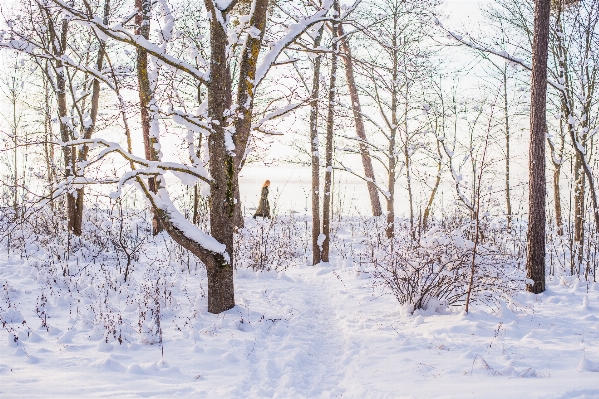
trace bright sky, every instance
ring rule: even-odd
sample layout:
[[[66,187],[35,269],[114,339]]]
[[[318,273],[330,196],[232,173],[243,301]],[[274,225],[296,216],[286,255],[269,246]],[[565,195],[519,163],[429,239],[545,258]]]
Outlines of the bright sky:
[[[269,168],[250,165],[245,169],[241,180],[242,190],[242,199],[247,206],[252,206],[253,198],[260,191],[254,187],[259,187],[265,178],[280,180],[278,185],[280,190],[286,189],[287,194],[282,196],[282,201],[287,203],[287,207],[302,208],[306,205],[305,191],[309,181],[308,169],[299,171],[278,173]],[[488,0],[447,0],[443,7],[447,17],[442,20],[444,25],[456,30],[476,31],[481,21],[480,5],[489,2]],[[348,201],[366,195],[362,191],[362,182],[356,178],[349,175],[345,177]],[[276,142],[271,149],[271,154],[291,154],[289,148]],[[466,50],[455,49],[455,51],[461,51],[464,55],[463,59],[468,59],[474,55]],[[16,0],[4,0],[2,7],[9,7]],[[362,170],[361,165],[356,157],[357,165],[349,164],[356,170]],[[476,76],[472,76],[471,80],[476,80]],[[399,189],[398,196],[404,190]],[[404,208],[400,204],[398,210]],[[285,122],[280,128],[284,129]],[[246,192],[248,197],[244,198]]]

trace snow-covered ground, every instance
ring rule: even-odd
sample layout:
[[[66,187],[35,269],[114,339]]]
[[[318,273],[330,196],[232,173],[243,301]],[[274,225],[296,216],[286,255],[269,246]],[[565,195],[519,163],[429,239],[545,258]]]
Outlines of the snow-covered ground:
[[[158,302],[149,304],[141,321],[142,306],[132,302],[124,282],[112,288],[95,273],[82,272],[65,283],[60,279],[47,283],[48,274],[34,260],[6,254],[5,248],[0,256],[0,278],[3,284],[2,318],[5,322],[0,343],[0,398],[82,397],[301,398],[599,398],[599,283],[588,285],[562,278],[549,281],[547,292],[538,296],[523,293],[496,309],[477,304],[467,316],[461,308],[409,312],[374,286],[368,272],[345,261],[333,259],[330,265],[312,267],[298,262],[283,272],[255,272],[247,268],[236,271],[236,307],[219,316],[206,313],[205,271],[184,265],[165,265],[158,291],[148,284],[149,296]],[[151,276],[152,262],[145,262],[146,269],[138,266],[128,284],[144,284],[140,276]],[[145,256],[159,255],[166,248],[152,243]],[[149,309],[159,309],[160,325]],[[162,346],[156,332],[162,330]],[[48,302],[43,306],[42,290]],[[42,327],[44,312],[47,327]]]

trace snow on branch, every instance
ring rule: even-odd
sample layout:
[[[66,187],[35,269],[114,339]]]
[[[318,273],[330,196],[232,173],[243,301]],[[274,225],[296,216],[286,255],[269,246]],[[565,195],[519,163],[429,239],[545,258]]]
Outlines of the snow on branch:
[[[357,136],[351,136],[340,133],[338,133],[337,136],[342,137],[349,140],[356,141],[361,144],[366,145],[370,147],[374,150],[383,154],[385,157],[390,158],[389,154],[386,153],[386,150],[383,149],[370,142],[367,140],[363,139],[356,135]]]
[[[361,2],[361,0],[356,0],[351,6],[347,7],[342,15],[335,15],[331,17],[326,16],[333,5],[333,0],[324,0],[319,11],[313,15],[294,24],[290,24],[288,28],[288,33],[276,42],[272,44],[271,49],[264,57],[263,61],[256,70],[256,77],[254,83],[257,87],[264,78],[272,66],[278,65],[277,60],[278,56],[292,43],[305,32],[311,26],[321,22],[332,20],[341,21],[347,18],[357,7]]]
[[[361,175],[354,171],[349,167],[345,165],[340,161],[336,159],[336,162],[341,166],[332,166],[333,169],[347,172],[360,179],[368,183],[373,183],[376,188],[387,200],[391,200],[391,195],[389,191],[382,187],[375,181],[367,177]]]
[[[467,40],[462,36],[444,27],[439,20],[435,18],[434,21],[437,26],[447,34],[447,36],[460,44],[481,52],[487,54],[491,54],[502,58],[512,63],[517,64],[530,71],[532,71],[532,65],[522,59],[509,54],[507,51],[501,50],[495,50],[484,45],[476,43],[473,39]],[[563,93],[565,89],[563,85],[548,79],[548,84]]]
[[[212,182],[212,179],[202,165],[196,165],[192,166],[173,162],[155,161],[149,161],[143,158],[138,157],[126,151],[117,143],[112,142],[99,138],[92,139],[83,139],[66,142],[57,141],[53,143],[62,146],[74,146],[83,145],[96,146],[101,145],[107,147],[100,151],[94,160],[88,162],[85,166],[86,167],[101,160],[107,155],[113,153],[117,153],[130,162],[140,165],[147,168],[143,170],[145,174],[161,174],[167,171],[173,172],[185,185],[186,179],[181,177],[177,173],[187,174],[208,183]],[[126,173],[121,180],[125,179],[125,182],[135,175],[129,176]]]
[[[174,122],[181,125],[190,130],[197,133],[204,133],[209,134],[212,130],[209,124],[205,122],[190,114],[180,110],[173,110],[169,113],[166,113],[166,115],[171,116]]]
[[[317,23],[329,20],[326,16],[333,4],[333,0],[324,0],[321,9],[313,15],[294,24],[290,24],[288,28],[289,32],[284,36],[273,44],[270,51],[267,52],[262,62],[256,70],[256,75],[254,83],[256,87],[258,86],[272,66],[275,64],[278,57],[283,51],[286,48],[307,30],[311,26]]]
[[[152,198],[153,205],[163,212],[163,217],[166,217],[172,225],[175,228],[188,239],[196,243],[205,250],[213,253],[222,255],[228,264],[230,259],[226,249],[226,245],[221,243],[213,237],[203,232],[196,226],[187,220],[175,206],[170,199],[170,195],[165,188],[160,188],[156,194],[147,192]]]
[[[46,52],[39,52],[35,50],[43,50],[42,47],[29,41],[21,40],[10,40],[6,41],[0,41],[0,48],[3,48],[20,52],[27,54],[35,58],[40,58],[52,61],[60,61],[64,66],[68,66],[93,76],[104,83],[110,88],[114,90],[115,88],[112,82],[99,71],[93,68],[82,65],[77,63],[68,56],[66,55],[59,56]]]
[[[72,20],[84,26],[88,26],[94,29],[100,37],[105,36],[121,42],[129,44],[137,48],[141,48],[151,55],[168,65],[174,68],[185,72],[202,83],[208,85],[209,83],[209,73],[200,71],[190,64],[173,56],[166,54],[165,49],[147,40],[143,37],[132,33],[127,30],[119,23],[113,25],[109,27],[104,24],[101,17],[93,15],[87,15],[83,12],[76,9],[59,0],[51,0],[71,16]]]
[[[300,103],[290,104],[286,105],[268,113],[256,123],[252,124],[252,129],[256,130],[260,130],[263,124],[269,121],[282,116],[302,106],[312,100],[308,100]]]
[[[491,54],[502,58],[508,61],[519,65],[530,71],[532,70],[532,66],[522,59],[515,57],[504,51],[495,50],[483,45],[476,43],[473,39],[467,40],[460,35],[444,27],[440,21],[435,16],[434,23],[447,34],[447,36],[460,44],[481,52],[485,54]],[[569,129],[574,150],[581,156],[584,171],[588,179],[592,181],[594,175],[590,165],[586,157],[585,149],[575,135],[573,129]],[[594,210],[596,223],[599,227],[599,201],[595,190],[591,190],[591,198]],[[547,78],[547,83],[557,90],[563,95],[568,97],[569,95],[564,85]],[[471,205],[463,195],[459,189],[458,178],[459,176],[452,167],[452,173],[458,187],[458,193],[465,205],[471,209]],[[564,102],[566,115],[571,116],[572,111],[566,102]]]

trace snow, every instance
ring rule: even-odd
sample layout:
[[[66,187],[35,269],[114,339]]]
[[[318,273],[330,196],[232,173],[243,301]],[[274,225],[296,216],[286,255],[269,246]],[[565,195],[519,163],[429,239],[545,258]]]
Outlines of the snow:
[[[272,44],[271,49],[265,54],[261,64],[257,67],[254,82],[255,86],[259,85],[275,62],[277,58],[289,44],[302,34],[311,26],[326,19],[325,16],[332,5],[332,1],[327,0],[323,2],[320,10],[313,15],[288,26],[288,33],[284,36]]]
[[[170,200],[170,196],[167,190],[162,187],[155,196],[154,194],[154,201],[159,208],[165,212],[168,216],[172,225],[182,232],[186,237],[197,243],[203,248],[214,253],[224,254],[226,259],[228,256],[225,251],[226,250],[226,246],[218,241],[213,237],[203,232],[185,218]]]
[[[215,4],[216,4],[218,9],[220,10],[224,10],[228,8],[232,2],[232,0],[215,0]]]
[[[168,243],[159,236],[149,243],[128,283],[121,281],[119,290],[107,290],[93,274],[85,272],[70,278],[71,291],[67,290],[66,279],[48,283],[49,272],[41,263],[45,255],[30,248],[27,258],[0,251],[0,275],[3,285],[0,314],[5,325],[0,342],[0,396],[5,397],[80,397],[301,398],[417,398],[512,397],[541,398],[595,398],[599,396],[599,285],[566,277],[549,279],[547,292],[537,295],[521,293],[493,308],[478,304],[466,315],[462,307],[448,308],[437,300],[422,311],[398,304],[393,297],[373,287],[368,267],[334,254],[329,264],[307,266],[298,259],[286,268],[261,272],[239,266],[235,274],[237,307],[217,316],[207,312],[205,269],[164,260]],[[170,302],[161,300],[160,345],[153,322],[146,318],[143,335],[134,331],[142,308],[129,297],[136,286],[155,287],[157,270],[163,270],[160,282],[173,294]],[[122,344],[109,335],[92,309],[106,294],[105,315],[122,316]],[[41,327],[41,320],[35,312],[40,306],[42,293],[46,298],[47,328]],[[75,273],[74,258],[67,266]]]
[[[326,235],[321,233],[322,234],[319,234],[317,241],[317,245],[320,247],[322,247],[322,245],[326,239]]]

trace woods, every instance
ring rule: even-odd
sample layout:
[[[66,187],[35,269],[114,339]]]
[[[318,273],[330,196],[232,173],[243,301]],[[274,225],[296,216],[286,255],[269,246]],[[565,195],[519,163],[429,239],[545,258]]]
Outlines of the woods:
[[[167,330],[193,331],[203,318],[241,316],[234,326],[240,331],[255,331],[257,324],[292,319],[294,313],[257,318],[248,310],[250,301],[284,301],[267,295],[267,280],[258,297],[247,298],[247,276],[279,276],[282,295],[298,295],[307,280],[321,303],[333,283],[342,293],[355,289],[361,307],[367,302],[363,288],[377,298],[391,298],[402,317],[438,314],[466,317],[484,308],[503,317],[526,301],[545,301],[558,287],[586,291],[584,311],[597,284],[599,257],[599,93],[599,0],[502,0],[481,4],[477,24],[461,24],[447,14],[441,0],[300,0],[22,0],[1,7],[0,66],[0,242],[7,266],[17,258],[33,268],[16,276],[36,279],[28,310],[49,330],[45,302],[58,318],[59,303],[69,303],[69,318],[98,332],[106,346],[135,342],[160,346],[163,361]],[[33,330],[25,320],[17,321],[8,270],[0,321],[15,343]],[[207,336],[231,325],[215,320]],[[320,308],[307,297],[300,309]],[[298,273],[295,287],[285,273]],[[312,285],[321,273],[326,285]]]
[[[63,164],[63,173],[49,193],[32,191],[37,199],[18,200],[19,136],[16,92],[8,86],[13,105],[12,138],[7,149],[13,152],[12,205],[14,215],[31,200],[35,206],[64,199],[68,232],[80,237],[86,208],[85,185],[117,184],[115,195],[132,179],[151,206],[154,235],[163,230],[207,265],[210,298],[220,298],[209,308],[218,313],[233,306],[233,234],[244,225],[238,179],[255,140],[270,133],[264,126],[291,113],[298,113],[308,103],[312,174],[312,263],[329,262],[333,171],[345,171],[365,180],[374,218],[380,215],[379,193],[386,200],[386,236],[392,240],[396,231],[397,179],[405,181],[411,239],[416,241],[429,226],[446,164],[455,183],[455,195],[474,220],[483,170],[478,170],[475,131],[485,123],[485,107],[503,107],[503,120],[491,123],[503,124],[507,230],[513,227],[510,180],[510,131],[514,130],[508,103],[509,79],[526,79],[524,73],[508,74],[509,66],[518,64],[531,71],[527,274],[535,283],[527,289],[542,293],[545,279],[546,225],[555,225],[558,237],[564,234],[560,180],[568,138],[572,143],[574,193],[571,234],[571,271],[585,263],[585,212],[588,199],[597,225],[596,178],[591,168],[596,118],[594,51],[597,10],[593,2],[522,4],[506,0],[486,11],[487,18],[501,27],[499,42],[482,43],[445,29],[434,15],[438,3],[397,3],[392,1],[341,6],[331,1],[316,7],[306,2],[302,18],[267,0],[249,4],[241,2],[197,4],[209,13],[201,30],[189,31],[190,15],[175,15],[167,3],[134,2],[136,12],[118,24],[118,18],[129,6],[108,1],[98,3],[26,2],[20,6],[29,13],[9,22],[9,30],[3,32],[2,48],[22,58],[15,72],[26,67],[51,87],[55,97],[46,97],[45,120],[58,120],[59,135],[49,140],[48,131],[54,123],[45,125],[44,149],[49,188],[53,186],[55,163]],[[460,45],[470,48],[501,73],[494,98],[481,98],[467,127],[471,136],[467,156],[472,164],[468,188],[454,153],[463,127],[457,121],[472,114],[449,88],[434,39],[435,34],[444,33],[450,38],[445,46]],[[194,218],[189,222],[171,201],[164,175],[171,170],[184,182],[199,178],[208,189],[209,230],[204,233],[191,223],[198,219],[198,187],[194,188]],[[261,82],[291,64],[308,91],[303,96],[297,88],[282,97],[270,98],[269,89],[258,91]],[[181,129],[181,140],[189,149],[189,162],[163,161],[162,129]],[[546,222],[545,136],[549,144],[553,168],[554,216]],[[492,47],[497,43],[509,50],[514,45],[504,38],[508,31],[525,40],[522,57]],[[129,172],[112,175],[97,165],[110,155],[111,162],[129,162]],[[415,188],[428,180],[422,173],[433,173],[435,181],[423,204],[418,204]],[[265,39],[269,20],[302,20],[288,25],[287,31],[273,27],[277,40]],[[131,125],[142,128],[144,160],[134,154]],[[546,112],[560,114],[557,134],[547,132]],[[124,129],[127,149],[103,136]],[[299,66],[306,54],[312,67],[311,85]],[[359,154],[363,172],[354,172],[350,165],[351,154]],[[338,130],[343,119],[355,127],[355,136]],[[138,100],[122,93],[137,86]],[[134,66],[136,84],[127,77],[128,66]],[[545,95],[547,77],[556,94]],[[574,80],[582,83],[582,97],[576,91]],[[53,159],[57,143],[63,159]],[[345,81],[338,81],[338,69],[344,69]],[[447,135],[453,119],[453,144]],[[574,32],[570,42],[567,46],[565,32]],[[574,101],[580,101],[580,115],[570,113],[579,106]],[[351,50],[351,42],[360,46],[360,51]],[[427,157],[434,162],[428,172]],[[325,138],[321,145],[320,124]],[[138,112],[139,120],[130,120]]]

